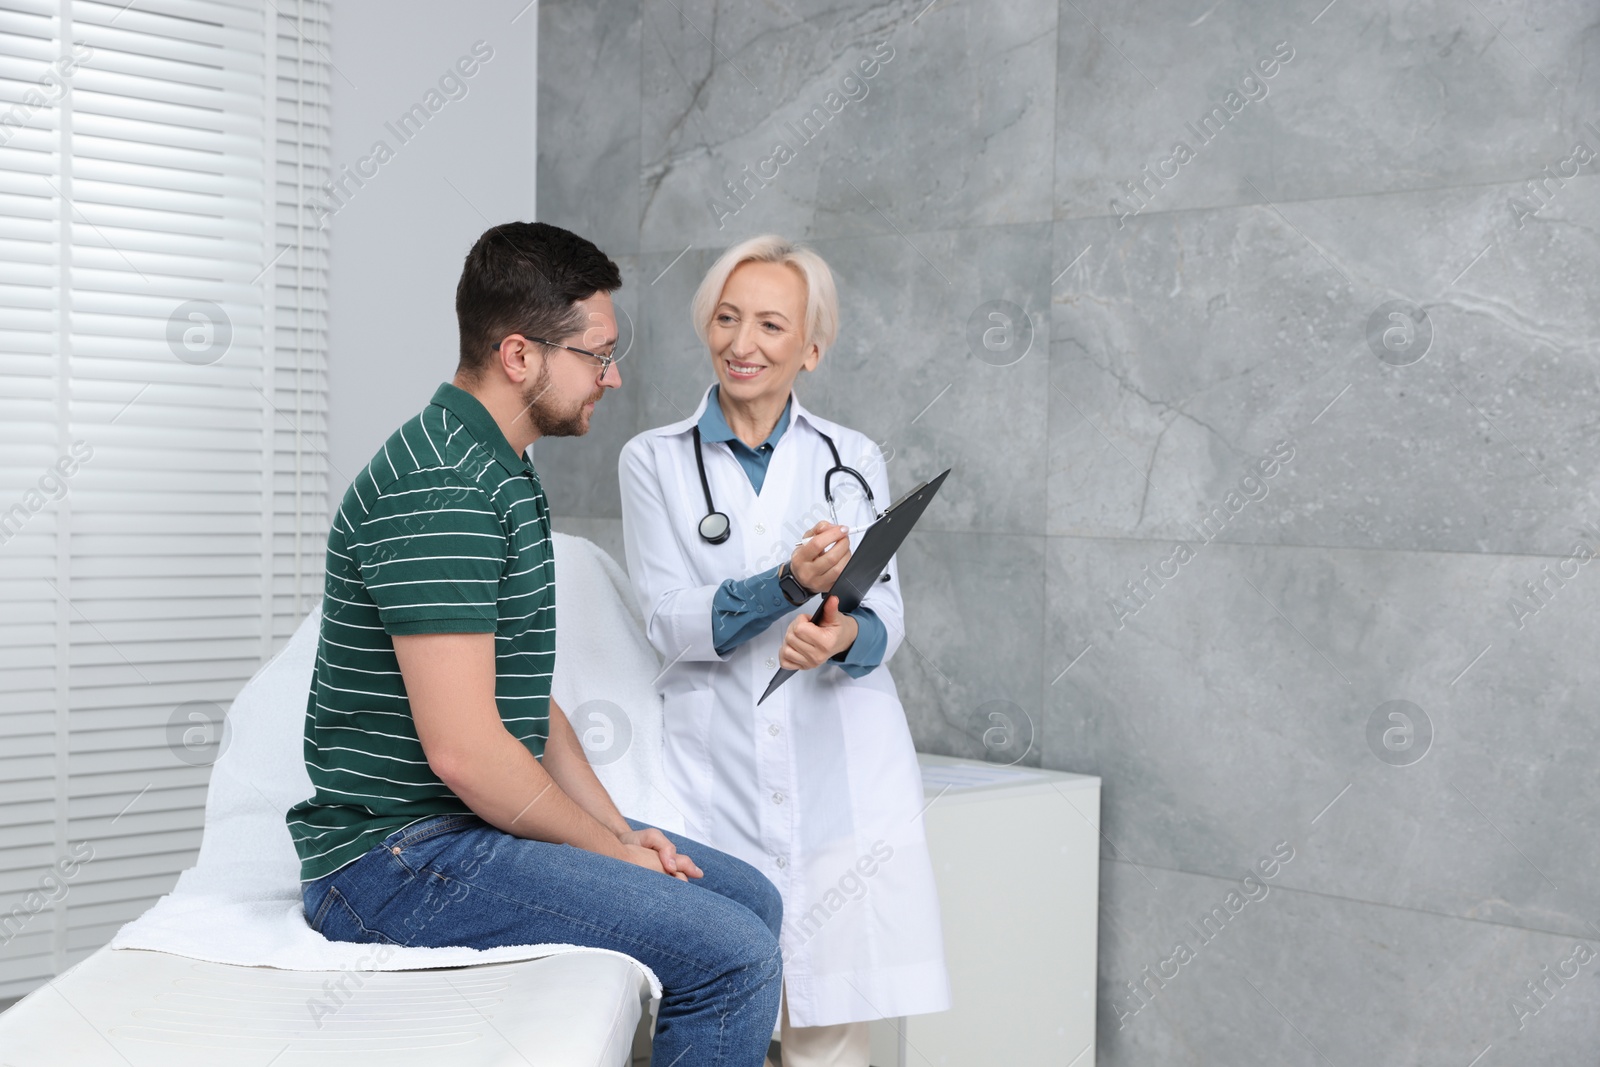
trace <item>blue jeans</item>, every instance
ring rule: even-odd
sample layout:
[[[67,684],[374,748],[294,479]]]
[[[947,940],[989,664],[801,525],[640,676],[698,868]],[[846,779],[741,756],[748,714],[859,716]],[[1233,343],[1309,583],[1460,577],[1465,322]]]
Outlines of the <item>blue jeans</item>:
[[[704,877],[685,883],[632,864],[573,847],[520,838],[501,832],[470,813],[428,817],[393,833],[359,859],[301,888],[309,925],[334,941],[487,948],[504,945],[563,943],[617,950],[651,967],[663,986],[652,1058],[659,1066],[762,1065],[780,1006],[781,964],[777,936],[781,923],[781,898],[770,882],[750,865],[689,839],[666,835],[704,871]]]

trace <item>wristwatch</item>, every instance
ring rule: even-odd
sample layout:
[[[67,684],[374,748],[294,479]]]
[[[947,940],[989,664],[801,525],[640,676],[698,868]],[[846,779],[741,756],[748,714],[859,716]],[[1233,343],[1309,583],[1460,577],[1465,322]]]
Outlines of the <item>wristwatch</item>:
[[[796,606],[804,605],[814,594],[808,590],[794,577],[789,562],[785,561],[780,566],[778,573],[778,583],[781,591],[787,601]]]

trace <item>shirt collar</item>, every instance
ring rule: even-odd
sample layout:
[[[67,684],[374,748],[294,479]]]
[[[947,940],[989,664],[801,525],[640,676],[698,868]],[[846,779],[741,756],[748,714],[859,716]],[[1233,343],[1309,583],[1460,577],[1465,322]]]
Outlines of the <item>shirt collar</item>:
[[[720,385],[713,385],[708,393],[701,416],[697,424],[703,441],[711,442],[725,442],[738,441],[737,436],[729,427],[718,401]],[[783,412],[774,428],[763,443],[774,448],[789,426],[791,410],[796,403],[792,392]]]
[[[515,452],[503,432],[484,406],[475,396],[449,382],[440,384],[430,403],[443,407],[461,421],[469,435],[493,457],[508,474],[519,475],[533,470],[526,459]]]

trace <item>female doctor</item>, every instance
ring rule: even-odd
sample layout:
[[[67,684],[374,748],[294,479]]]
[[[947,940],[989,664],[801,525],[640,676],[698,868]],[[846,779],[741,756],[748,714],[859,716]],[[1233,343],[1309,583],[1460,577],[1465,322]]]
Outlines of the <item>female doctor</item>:
[[[867,1067],[867,1020],[946,1010],[949,1004],[937,899],[922,824],[923,793],[918,764],[896,688],[885,664],[905,633],[896,562],[850,615],[828,596],[820,625],[809,619],[848,561],[852,542],[890,501],[882,454],[867,436],[808,412],[792,391],[798,373],[815,369],[837,333],[837,295],[830,270],[815,252],[768,235],[736,244],[715,262],[692,299],[693,326],[707,347],[716,379],[691,418],[637,435],[624,447],[619,464],[627,562],[651,641],[667,665],[658,682],[664,696],[664,754],[667,777],[684,803],[687,834],[752,863],[783,895],[784,1000],[780,1018],[784,1067]],[[779,666],[800,671],[758,706],[758,699]]]

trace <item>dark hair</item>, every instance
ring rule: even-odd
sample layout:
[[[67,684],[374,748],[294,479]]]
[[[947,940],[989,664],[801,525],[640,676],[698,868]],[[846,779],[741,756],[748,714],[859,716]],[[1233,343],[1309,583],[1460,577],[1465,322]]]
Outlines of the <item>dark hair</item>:
[[[545,223],[512,222],[493,227],[481,235],[467,255],[455,295],[460,341],[460,370],[475,379],[488,363],[494,344],[512,332],[556,341],[585,325],[576,304],[600,291],[610,292],[622,287],[618,266],[593,243],[566,230]]]

